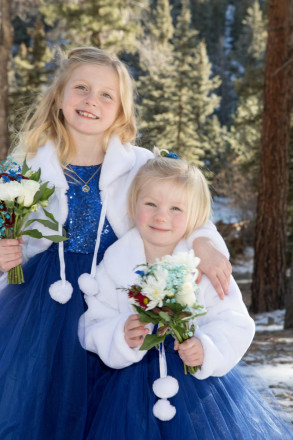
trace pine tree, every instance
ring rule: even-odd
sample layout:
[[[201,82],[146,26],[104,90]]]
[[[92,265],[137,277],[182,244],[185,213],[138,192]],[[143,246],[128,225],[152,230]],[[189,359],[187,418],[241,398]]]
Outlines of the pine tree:
[[[219,78],[211,78],[211,65],[208,59],[204,42],[200,41],[198,37],[198,32],[191,28],[190,4],[188,0],[183,0],[181,12],[177,19],[174,35],[172,40],[173,46],[171,54],[171,62],[157,74],[144,78],[144,85],[147,91],[142,97],[141,113],[142,127],[145,133],[144,138],[162,148],[168,148],[193,162],[202,164],[205,152],[210,150],[209,129],[214,125],[207,122],[219,104],[219,97],[211,92],[219,86]]]
[[[140,137],[139,141],[143,146],[151,149],[156,145],[163,148],[163,144],[159,145],[159,139],[162,130],[162,126],[165,122],[164,115],[168,112],[169,104],[165,95],[168,88],[172,87],[173,68],[172,61],[172,46],[170,41],[173,36],[174,29],[172,21],[170,5],[168,0],[157,0],[156,5],[150,4],[149,10],[144,13],[143,20],[145,33],[139,44],[140,65],[142,69],[137,86],[140,100],[139,111],[139,121]]]
[[[131,52],[136,49],[135,45],[137,36],[140,32],[140,24],[139,19],[146,0],[142,0],[138,3],[134,3],[130,0],[113,0],[110,2],[106,0],[70,0],[66,2],[62,0],[42,0],[40,8],[45,17],[46,23],[54,28],[51,34],[51,38],[58,42],[63,41],[67,45],[75,46],[90,45],[96,46],[114,53]]]
[[[230,197],[242,208],[246,218],[251,218],[254,214],[256,198],[259,156],[259,149],[263,107],[264,65],[265,50],[267,37],[266,26],[266,20],[257,0],[255,0],[252,6],[248,8],[246,16],[243,20],[243,27],[237,43],[237,47],[233,53],[235,62],[239,63],[239,72],[247,64],[243,77],[235,80],[235,89],[238,101],[236,111],[232,117],[232,122],[228,139],[230,153],[230,157],[221,180],[222,189],[227,181],[229,186],[222,191],[229,192]]]
[[[10,77],[10,91],[9,95],[10,111],[10,122],[13,127],[18,130],[21,119],[27,108],[37,96],[45,85],[48,83],[50,74],[52,70],[49,66],[49,62],[52,58],[53,54],[47,43],[44,27],[44,25],[39,17],[33,28],[28,28],[27,32],[31,39],[28,47],[23,43],[20,44],[17,55],[13,57],[11,64]]]
[[[200,37],[206,41],[209,56],[213,63],[219,66],[221,62],[219,58],[220,57],[219,48],[220,48],[224,37],[225,29],[225,15],[226,9],[229,3],[229,0],[196,0],[191,2],[192,26],[199,31]]]

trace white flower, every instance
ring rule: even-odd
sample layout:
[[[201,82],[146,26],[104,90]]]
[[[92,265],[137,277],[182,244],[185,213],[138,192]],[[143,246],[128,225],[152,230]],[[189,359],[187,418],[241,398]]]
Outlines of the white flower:
[[[151,275],[147,277],[147,281],[142,285],[142,289],[141,293],[150,299],[150,301],[148,304],[147,311],[157,306],[161,307],[163,304],[163,300],[166,294],[165,290],[166,284],[166,274],[163,272],[168,272],[164,270],[160,270],[160,275],[156,273],[157,278]]]
[[[23,193],[17,200],[18,204],[22,204],[26,207],[30,207],[32,205],[34,197],[36,193],[39,189],[40,187],[40,183],[32,180],[28,180],[25,179],[21,180],[21,185],[23,188]]]
[[[171,256],[169,255],[164,256],[161,261],[165,261],[170,264],[175,265],[186,265],[189,269],[190,271],[195,272],[196,267],[199,265],[200,261],[199,257],[195,257],[193,250],[188,251],[190,252],[180,252],[177,254]]]
[[[195,306],[194,305],[196,301],[196,298],[194,290],[195,288],[194,282],[186,282],[182,284],[181,289],[181,294],[175,294],[176,302],[184,306],[185,305],[189,307]]]
[[[35,213],[38,211],[39,205],[38,203],[35,204],[31,206],[31,211]]]
[[[4,201],[14,201],[17,197],[22,196],[23,192],[23,188],[22,188],[21,184],[16,181],[9,181],[11,182],[0,183],[0,200]]]
[[[44,201],[40,201],[40,205],[43,207],[47,207],[49,204],[49,200],[42,200]]]

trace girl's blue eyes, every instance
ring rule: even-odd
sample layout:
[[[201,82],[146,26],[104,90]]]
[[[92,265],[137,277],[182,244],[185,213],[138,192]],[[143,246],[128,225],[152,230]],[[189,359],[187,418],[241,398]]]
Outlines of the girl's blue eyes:
[[[152,202],[146,202],[146,204],[147,206],[156,207],[156,204]],[[180,211],[182,210],[178,207],[174,206],[170,208],[172,209],[170,210],[176,211]]]
[[[112,100],[112,96],[106,92],[104,92],[100,95],[104,98],[108,100]],[[87,89],[87,87],[83,85],[78,85],[77,84],[76,89],[78,89],[82,91],[86,91]]]

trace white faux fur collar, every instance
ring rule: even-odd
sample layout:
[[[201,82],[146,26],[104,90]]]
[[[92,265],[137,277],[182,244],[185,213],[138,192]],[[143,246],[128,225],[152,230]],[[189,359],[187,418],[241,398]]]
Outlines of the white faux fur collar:
[[[137,277],[135,273],[135,269],[138,264],[146,264],[146,259],[144,245],[140,235],[137,229],[135,227],[129,231],[106,251],[103,261],[106,269],[109,274],[117,286],[126,287],[134,283]],[[177,245],[173,253],[174,254],[181,252],[187,252],[191,249],[189,248],[186,240],[181,240]]]
[[[135,269],[136,265],[141,264],[145,264],[146,260],[143,242],[136,228],[134,228],[129,231],[109,248],[106,252],[103,260],[105,268],[117,286],[126,287],[132,284],[136,278]]]
[[[136,158],[132,144],[122,144],[118,136],[113,136],[110,140],[105,156],[101,172],[100,183],[99,183],[101,191],[105,189],[120,176],[126,173],[133,168]],[[52,141],[47,141],[44,145],[39,148],[37,154],[32,158],[27,161],[29,166],[36,170],[40,167],[42,167],[42,180],[48,180],[57,187],[65,188],[68,189],[68,185],[62,169],[59,162],[54,144]]]
[[[103,164],[101,171],[100,184],[100,189],[103,190],[107,187],[120,176],[124,174],[132,169],[135,163],[136,158],[132,144],[122,144],[118,136],[113,136],[110,140],[105,156]]]
[[[57,187],[61,188],[68,189],[68,184],[65,177],[57,155],[55,146],[52,141],[48,141],[42,146],[38,148],[37,155],[27,160],[28,165],[35,170],[41,167],[42,169],[42,173],[41,177],[42,181],[48,181]]]

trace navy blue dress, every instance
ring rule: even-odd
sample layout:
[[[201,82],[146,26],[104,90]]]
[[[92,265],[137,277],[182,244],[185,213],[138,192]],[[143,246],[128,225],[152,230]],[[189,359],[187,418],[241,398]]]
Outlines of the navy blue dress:
[[[198,380],[189,374],[185,375],[182,362],[177,352],[173,350],[174,341],[172,337],[167,336],[165,346],[168,374],[179,381],[179,392],[168,401],[176,407],[176,416],[169,421],[161,421],[153,415],[153,407],[158,399],[153,392],[152,384],[160,375],[159,370],[158,351],[154,348],[148,351],[141,361],[123,369],[109,369],[99,376],[90,397],[86,435],[86,440],[226,440],[293,440],[293,427],[280,408],[274,397],[266,387],[260,390],[257,377],[258,386],[252,382],[255,378],[255,373],[245,364],[236,367],[222,377],[211,377],[204,380]]]
[[[72,298],[65,304],[60,304],[51,299],[48,290],[50,285],[61,277],[58,253],[58,245],[52,244],[49,249],[35,256],[23,266],[25,283],[20,285],[9,285],[0,293],[0,440],[81,440],[84,436],[84,430],[88,406],[88,396],[101,371],[105,368],[96,355],[86,352],[80,345],[77,334],[78,321],[85,308],[84,297],[77,284],[78,275],[90,271],[101,209],[101,203],[98,186],[100,170],[89,183],[90,190],[87,194],[81,190],[82,186],[72,177],[67,177],[70,187],[68,191],[69,215],[65,225],[69,239],[65,244],[66,277],[74,287]],[[107,219],[103,229],[98,257],[99,262],[106,248],[117,239]],[[72,166],[76,173],[86,182],[92,175],[98,166],[81,167]]]

